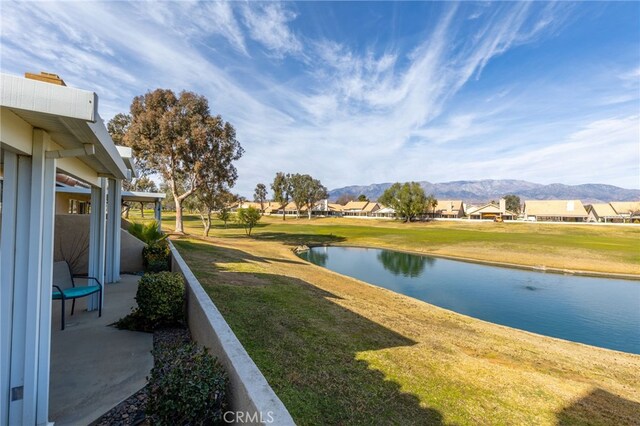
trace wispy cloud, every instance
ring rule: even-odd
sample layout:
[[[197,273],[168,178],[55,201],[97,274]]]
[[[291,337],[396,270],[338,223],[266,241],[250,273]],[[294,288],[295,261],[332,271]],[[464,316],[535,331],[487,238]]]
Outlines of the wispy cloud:
[[[278,170],[303,171],[318,177],[329,187],[380,181],[523,177],[542,182],[552,178],[574,180],[599,166],[598,137],[624,154],[625,158],[612,156],[605,165],[613,171],[609,182],[637,186],[630,178],[620,177],[633,160],[639,161],[638,142],[629,131],[640,119],[629,111],[629,101],[605,104],[605,99],[637,92],[637,64],[612,76],[608,70],[588,69],[574,84],[514,79],[485,86],[483,76],[491,72],[492,61],[521,46],[539,43],[560,31],[571,13],[570,4],[500,3],[468,11],[464,5],[442,4],[438,16],[410,43],[362,44],[326,33],[317,34],[297,25],[304,8],[294,11],[290,3],[146,3],[2,3],[0,49],[3,72],[46,71],[58,72],[72,85],[97,91],[101,98],[101,114],[107,118],[127,109],[132,97],[157,87],[192,90],[208,96],[212,109],[234,124],[246,152],[239,164],[238,190],[248,195],[257,181],[268,182]],[[571,157],[579,160],[581,175],[561,170],[554,156],[566,156],[570,149],[579,149],[579,139],[590,141]],[[585,80],[602,90],[587,91]],[[474,11],[482,13],[475,20],[465,19]],[[579,102],[581,109],[571,110]]]
[[[245,4],[241,9],[245,24],[249,31],[251,38],[265,46],[270,51],[275,54],[280,56],[299,52],[302,48],[302,43],[289,27],[288,23],[296,18],[296,14],[282,6],[280,3],[261,3],[259,4]]]

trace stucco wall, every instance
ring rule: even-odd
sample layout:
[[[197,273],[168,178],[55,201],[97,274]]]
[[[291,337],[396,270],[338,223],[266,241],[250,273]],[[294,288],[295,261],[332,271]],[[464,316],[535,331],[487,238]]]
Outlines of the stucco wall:
[[[68,260],[72,265],[73,274],[86,274],[88,270],[89,223],[90,219],[90,215],[74,214],[57,214],[55,221],[54,248],[54,261]],[[143,270],[142,257],[142,250],[145,244],[124,230],[121,230],[121,266],[120,268],[122,273],[135,273]]]
[[[230,411],[242,414],[244,418],[242,424],[287,426],[295,424],[287,409],[277,396],[233,332],[219,311],[172,244],[171,243],[172,261],[172,270],[182,273],[185,278],[187,290],[187,312],[189,329],[194,340],[208,349],[221,363],[225,368],[230,380]],[[253,421],[245,421],[248,417]],[[232,416],[227,420],[232,420]]]

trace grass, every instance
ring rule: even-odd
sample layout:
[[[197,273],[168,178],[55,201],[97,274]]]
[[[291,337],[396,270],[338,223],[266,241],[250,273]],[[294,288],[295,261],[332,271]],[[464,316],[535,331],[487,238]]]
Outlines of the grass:
[[[393,221],[335,218],[309,220],[305,219],[288,219],[283,222],[279,217],[264,217],[253,232],[255,239],[292,245],[305,244],[319,244],[354,245],[387,248],[445,256],[518,265],[597,273],[628,274],[640,276],[640,226],[591,226],[525,223],[434,222],[405,224]],[[234,225],[224,228],[221,223],[215,223],[210,235],[226,238],[245,238],[242,229]],[[185,231],[192,234],[201,234],[202,226],[197,215],[185,215]],[[172,228],[173,214],[165,211],[164,224]],[[132,218],[140,212],[132,211]]]
[[[520,256],[537,252],[571,253],[574,259],[564,259],[570,266],[575,259],[584,261],[597,256],[604,265],[632,266],[637,257],[638,229],[538,225],[462,224],[438,223],[407,225],[344,220],[288,221],[284,224],[276,219],[266,219],[256,231],[256,238],[245,238],[241,228],[215,226],[212,238],[180,237],[174,242],[223,315],[298,424],[636,424],[640,410],[640,357],[532,334],[466,317],[329,271],[299,260],[290,249],[300,243],[324,243],[381,246],[443,254],[452,247],[475,247],[478,257],[496,252],[515,251]],[[186,232],[200,233],[198,217],[186,216]]]
[[[173,241],[225,318],[298,424],[610,424],[635,424],[640,407],[640,357],[540,336],[491,324],[461,315],[339,275],[299,260],[285,244],[271,240],[218,238],[204,239],[184,237]]]

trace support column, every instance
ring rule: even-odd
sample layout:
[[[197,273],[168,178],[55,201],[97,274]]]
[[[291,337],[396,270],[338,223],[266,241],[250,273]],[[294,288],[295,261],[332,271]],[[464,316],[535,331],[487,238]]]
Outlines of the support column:
[[[105,265],[106,233],[106,178],[101,178],[99,187],[91,187],[91,194],[90,232],[89,247],[89,257],[88,272],[89,276],[96,277],[103,285],[105,282]],[[87,308],[90,311],[98,308],[99,298],[97,293],[88,297]],[[102,303],[104,304],[105,295],[103,291]]]
[[[41,425],[48,425],[49,403],[50,355],[51,342],[52,290],[54,254],[55,218],[55,203],[56,159],[45,159],[43,199],[44,203],[43,216],[42,250],[41,265],[42,270],[40,336],[40,349],[39,353],[37,415],[36,424]]]
[[[13,321],[14,279],[16,251],[16,235],[18,196],[18,156],[12,152],[4,151],[3,188],[2,201],[3,205],[2,212],[2,231],[0,235],[0,366],[0,424],[5,425],[9,424],[9,411],[11,396],[11,349]]]
[[[122,180],[108,179],[108,190],[107,219],[106,242],[106,283],[114,283],[120,281],[120,272],[121,224],[121,196]]]
[[[162,206],[161,201],[162,200],[156,199],[154,205],[154,209],[155,221],[156,219],[158,225],[158,229],[161,231],[162,230],[161,219]]]
[[[2,254],[0,273],[2,280],[1,314],[2,376],[2,402],[0,406],[0,421],[4,424],[46,424],[48,420],[48,395],[51,313],[51,283],[53,259],[53,233],[55,174],[55,160],[45,159],[45,150],[49,143],[48,133],[38,129],[33,130],[33,151],[31,157],[5,152],[4,159],[3,230],[0,243]]]

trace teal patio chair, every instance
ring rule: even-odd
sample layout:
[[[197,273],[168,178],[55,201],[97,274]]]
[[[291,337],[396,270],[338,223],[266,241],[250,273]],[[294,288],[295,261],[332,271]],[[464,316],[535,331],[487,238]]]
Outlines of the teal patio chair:
[[[72,300],[72,306],[71,315],[73,315],[75,307],[75,299],[88,296],[95,293],[99,293],[99,317],[101,317],[102,298],[103,286],[97,278],[83,276],[73,275],[67,262],[66,261],[54,262],[53,271],[53,285],[52,300],[61,300],[61,330],[65,330],[65,304],[66,300]],[[89,281],[94,280],[97,284],[93,285],[79,286],[75,285],[74,277],[85,279]]]

